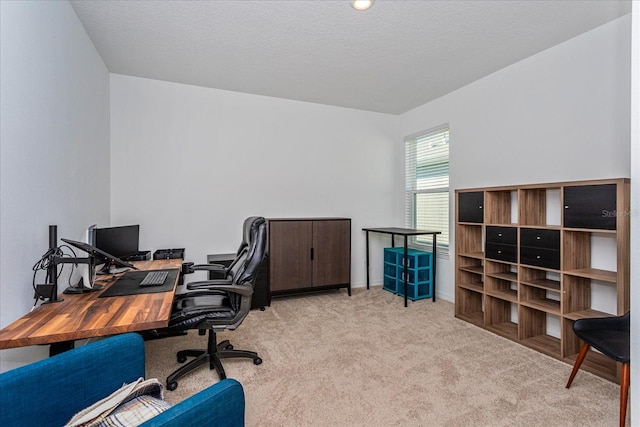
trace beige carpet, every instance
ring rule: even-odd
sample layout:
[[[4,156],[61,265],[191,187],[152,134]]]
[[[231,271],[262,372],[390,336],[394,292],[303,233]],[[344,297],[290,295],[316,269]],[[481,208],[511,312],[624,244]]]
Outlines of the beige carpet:
[[[417,301],[404,308],[400,298],[375,286],[372,290],[354,289],[352,298],[343,291],[275,299],[266,311],[253,311],[236,331],[219,334],[219,339],[228,338],[236,348],[256,350],[265,362],[257,367],[250,359],[223,359],[227,375],[240,381],[246,391],[246,426],[614,426],[618,424],[619,386],[584,371],[579,372],[570,390],[564,388],[571,366],[456,319],[453,304],[443,301]],[[178,366],[174,352],[184,348],[204,348],[207,339],[192,332],[187,336],[147,342],[147,376],[163,379]],[[203,367],[180,380],[177,391],[166,392],[166,400],[175,403],[218,381],[216,373]]]

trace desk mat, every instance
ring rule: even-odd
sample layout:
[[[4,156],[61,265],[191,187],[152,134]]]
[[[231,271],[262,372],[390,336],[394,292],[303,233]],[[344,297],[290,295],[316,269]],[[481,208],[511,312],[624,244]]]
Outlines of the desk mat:
[[[99,298],[106,297],[133,295],[151,293],[156,293],[172,291],[180,269],[167,269],[165,270],[135,270],[126,272],[119,278],[112,285],[102,292]],[[138,285],[150,271],[168,271],[169,273],[163,285],[142,287]]]

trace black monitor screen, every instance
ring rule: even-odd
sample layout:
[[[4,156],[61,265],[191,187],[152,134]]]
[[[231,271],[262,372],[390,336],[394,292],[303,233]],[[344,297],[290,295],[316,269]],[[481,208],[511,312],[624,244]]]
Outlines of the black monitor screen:
[[[124,259],[139,252],[139,225],[124,226],[103,228],[96,228],[94,238],[95,247],[103,251],[123,259]]]

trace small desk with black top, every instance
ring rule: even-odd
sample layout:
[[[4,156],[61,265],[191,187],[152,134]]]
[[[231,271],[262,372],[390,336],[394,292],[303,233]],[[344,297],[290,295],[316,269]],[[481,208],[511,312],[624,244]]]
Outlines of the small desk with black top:
[[[408,304],[408,237],[420,235],[432,235],[433,239],[432,244],[433,268],[432,301],[435,302],[436,298],[436,239],[436,235],[441,234],[441,231],[434,231],[392,227],[385,227],[381,228],[363,228],[362,230],[366,232],[366,276],[367,290],[370,286],[369,265],[369,232],[385,234],[391,234],[391,241],[392,247],[395,247],[395,235],[404,236],[404,304],[406,308]]]

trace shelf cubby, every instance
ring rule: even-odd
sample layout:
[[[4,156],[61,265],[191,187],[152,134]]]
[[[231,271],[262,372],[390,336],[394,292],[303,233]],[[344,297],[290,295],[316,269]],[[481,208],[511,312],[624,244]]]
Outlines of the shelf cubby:
[[[482,279],[482,274],[462,270],[458,272],[458,278],[457,285],[462,288],[468,289],[472,291],[479,292],[484,292],[484,283]]]
[[[561,289],[561,284],[559,274],[554,271],[541,268],[535,268],[527,266],[521,266],[519,275],[520,283],[527,286],[540,288],[549,291],[560,293]]]
[[[512,190],[498,190],[494,191],[485,191],[485,220],[487,224],[502,224],[506,225],[512,223]]]
[[[518,223],[522,226],[533,227],[560,227],[561,221],[561,215],[560,210],[561,204],[559,187],[525,188],[519,190],[519,212],[518,210],[519,219]]]
[[[482,260],[474,257],[458,256],[458,259],[462,259],[459,263],[459,267],[456,274],[457,286],[477,292],[483,292],[484,290],[483,271]]]
[[[564,293],[573,296],[570,298],[564,298],[562,310],[565,317],[572,320],[577,320],[581,318],[603,317],[609,315],[608,313],[592,308],[592,280],[588,278],[576,276],[569,274],[564,274],[563,279],[563,287]]]
[[[546,225],[546,189],[542,188],[537,188],[533,189],[521,189],[519,192],[519,224],[526,226]]]
[[[561,358],[561,339],[547,333],[547,324],[549,316],[559,318],[558,316],[554,316],[544,311],[538,310],[521,304],[520,309],[520,339],[523,344],[538,351],[557,358]]]
[[[516,341],[518,336],[517,310],[514,310],[516,304],[508,300],[488,295],[486,301],[486,316],[485,324],[488,329],[500,335]],[[516,319],[514,319],[514,311],[515,313]]]
[[[517,283],[518,277],[513,264],[486,260],[485,269],[485,293],[490,296],[514,303],[518,303],[518,292]]]
[[[460,255],[465,254],[475,254],[483,258],[483,227],[480,225],[466,225],[459,225],[461,232],[460,234],[456,233],[456,246],[458,249],[457,253]]]
[[[483,303],[484,293],[458,286],[456,289],[456,299],[461,302],[455,306],[455,311],[456,317],[478,326],[484,326],[484,305]]]
[[[560,301],[561,287],[561,283],[557,273],[542,269],[529,267],[520,267],[520,304],[530,308],[545,312],[559,317],[561,314],[561,305]]]

